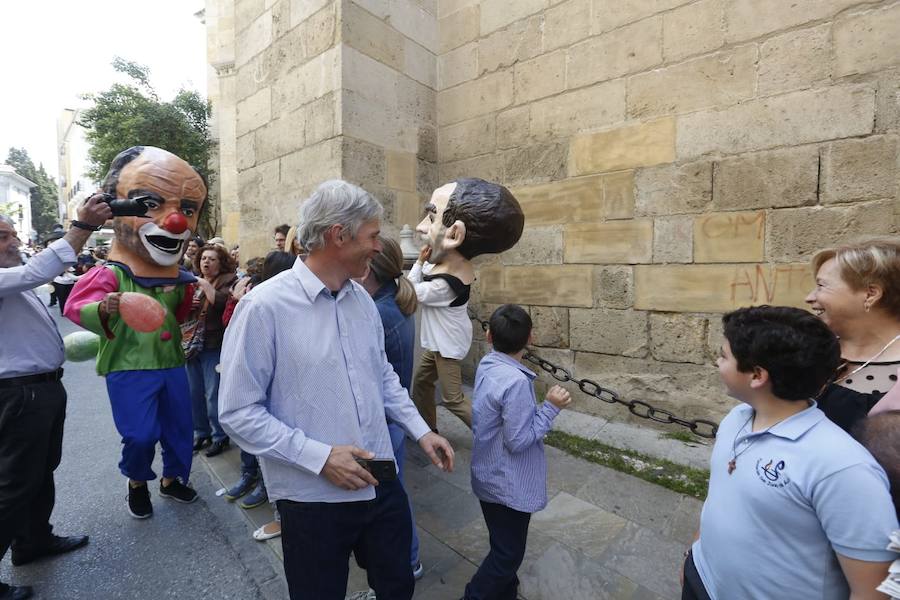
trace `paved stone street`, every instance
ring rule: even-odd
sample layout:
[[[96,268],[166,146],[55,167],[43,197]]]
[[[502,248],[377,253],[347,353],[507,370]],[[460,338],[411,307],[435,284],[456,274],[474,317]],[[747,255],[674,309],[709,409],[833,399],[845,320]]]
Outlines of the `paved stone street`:
[[[164,501],[153,494],[155,515],[145,522],[135,521],[124,511],[125,484],[117,469],[119,441],[112,424],[103,380],[93,374],[93,363],[66,363],[65,383],[70,394],[63,462],[57,472],[57,506],[52,520],[60,534],[89,533],[91,544],[69,555],[23,567],[12,568],[7,557],[0,566],[0,580],[35,585],[42,599],[198,597],[224,599],[288,598],[280,565],[281,541],[254,542],[249,534],[272,517],[268,505],[247,511],[214,495],[218,489],[237,480],[240,454],[234,448],[218,458],[196,460],[192,480],[202,499],[187,506]],[[678,576],[683,551],[696,529],[701,502],[576,458],[548,446],[550,505],[532,519],[527,556],[520,572],[522,598],[529,600],[667,600],[679,597]],[[469,486],[470,433],[455,417],[440,409],[438,426],[457,451],[457,469],[448,475],[431,466],[415,445],[408,442],[407,485],[416,516],[426,574],[416,587],[416,600],[455,600],[487,551],[487,535],[478,503]],[[366,589],[365,573],[353,567],[348,592]],[[75,329],[68,321],[59,321],[64,334]]]

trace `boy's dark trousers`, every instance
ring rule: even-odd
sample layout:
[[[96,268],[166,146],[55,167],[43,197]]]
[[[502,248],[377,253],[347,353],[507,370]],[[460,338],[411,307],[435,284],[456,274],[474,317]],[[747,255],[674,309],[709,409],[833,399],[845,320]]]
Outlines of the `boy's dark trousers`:
[[[700,577],[693,560],[693,554],[689,551],[684,563],[684,582],[681,599],[684,600],[711,600]]]
[[[489,533],[490,551],[465,589],[465,600],[516,600],[519,581],[516,573],[522,562],[525,554],[528,529],[531,514],[518,511],[503,505],[481,501],[481,506],[486,525]]]

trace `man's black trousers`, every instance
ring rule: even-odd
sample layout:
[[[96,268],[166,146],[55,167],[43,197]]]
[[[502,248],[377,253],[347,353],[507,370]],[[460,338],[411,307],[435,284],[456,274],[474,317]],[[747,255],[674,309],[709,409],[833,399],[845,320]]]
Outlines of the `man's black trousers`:
[[[376,499],[369,501],[335,503],[276,501],[281,518],[285,573],[291,600],[343,600],[346,594],[350,553],[354,554],[359,565],[367,571],[368,583],[380,600],[411,600],[415,584],[409,559],[411,550],[412,524],[407,494],[398,480],[376,485]]]
[[[62,383],[58,381],[31,384],[0,389],[0,560],[12,542],[38,546],[45,542],[51,533],[49,522],[55,499],[53,472],[60,464],[67,396]]]

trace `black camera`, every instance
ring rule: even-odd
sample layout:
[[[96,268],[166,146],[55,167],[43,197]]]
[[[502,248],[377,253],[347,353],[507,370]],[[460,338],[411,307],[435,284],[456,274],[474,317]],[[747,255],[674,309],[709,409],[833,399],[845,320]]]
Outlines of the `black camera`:
[[[108,193],[101,193],[101,200],[109,205],[112,211],[113,217],[128,216],[146,216],[148,208],[145,203],[147,196],[138,196],[126,199],[120,199]]]

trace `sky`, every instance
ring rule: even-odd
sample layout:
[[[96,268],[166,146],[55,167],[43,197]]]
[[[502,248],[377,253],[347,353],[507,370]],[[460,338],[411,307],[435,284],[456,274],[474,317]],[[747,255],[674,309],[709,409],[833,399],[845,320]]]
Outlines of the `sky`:
[[[170,101],[181,87],[192,89],[206,95],[206,28],[194,14],[204,7],[202,0],[6,0],[0,6],[0,161],[5,160],[9,147],[24,147],[36,164],[41,163],[53,177],[57,176],[56,121],[63,109],[86,106],[78,95],[104,90],[123,78],[112,69],[111,62],[117,56],[148,66],[151,72],[151,82],[161,99]]]

